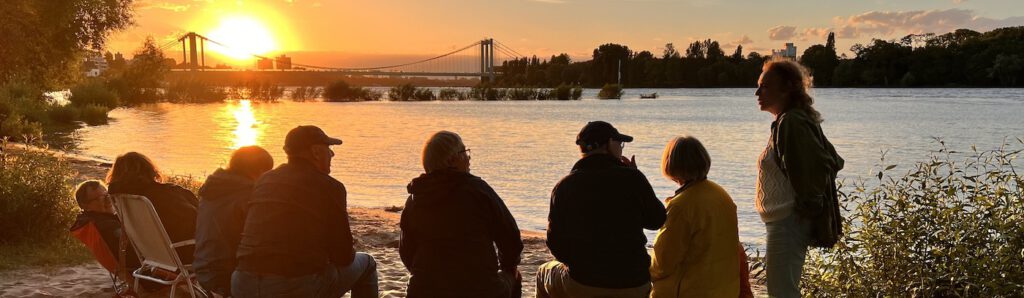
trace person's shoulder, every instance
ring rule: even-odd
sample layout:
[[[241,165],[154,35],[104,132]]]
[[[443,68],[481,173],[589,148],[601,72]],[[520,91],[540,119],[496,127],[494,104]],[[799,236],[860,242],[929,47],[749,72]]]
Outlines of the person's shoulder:
[[[779,122],[781,126],[805,125],[808,124],[818,124],[811,117],[807,112],[802,109],[798,108],[793,108],[779,116]]]

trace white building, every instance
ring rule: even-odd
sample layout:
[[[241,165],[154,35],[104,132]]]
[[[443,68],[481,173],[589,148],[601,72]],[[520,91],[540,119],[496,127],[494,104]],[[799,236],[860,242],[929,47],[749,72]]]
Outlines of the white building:
[[[797,58],[797,49],[794,43],[786,43],[784,49],[772,50],[772,56],[774,57]]]
[[[83,60],[84,65],[83,69],[85,76],[90,77],[95,77],[100,75],[106,71],[109,67],[107,62],[102,53],[98,51],[90,51],[85,54],[85,58]]]

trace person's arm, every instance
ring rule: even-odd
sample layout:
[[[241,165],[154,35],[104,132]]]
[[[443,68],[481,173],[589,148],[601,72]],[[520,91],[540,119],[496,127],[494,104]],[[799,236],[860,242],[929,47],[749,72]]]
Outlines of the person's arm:
[[[498,249],[499,267],[503,271],[512,272],[516,270],[521,261],[521,256],[523,249],[523,244],[520,231],[514,218],[503,201],[493,189],[486,182],[480,181],[482,190],[494,219],[491,222],[490,231],[495,237],[495,243]]]
[[[775,142],[776,149],[781,159],[779,164],[786,175],[796,193],[796,202],[795,209],[801,214],[809,216],[816,216],[822,212],[827,187],[828,189],[829,165],[831,157],[819,138],[816,124],[807,119],[802,118],[802,115],[795,115],[789,114],[779,121]]]
[[[639,193],[639,199],[642,205],[642,223],[644,229],[653,230],[660,229],[666,221],[666,208],[658,198],[646,177],[637,170],[637,182]]]
[[[410,226],[410,221],[415,209],[415,203],[411,194],[407,200],[404,208],[401,213],[400,220],[400,229],[401,231],[399,245],[399,252],[401,260],[406,268],[411,271],[411,266],[415,256],[418,247],[415,241],[415,235]]]
[[[560,194],[560,190],[561,182],[552,190],[549,208],[546,243],[552,255],[559,261],[563,263],[570,263],[569,240],[566,231],[569,225],[567,216],[564,212],[559,200],[564,200],[564,194]]]
[[[669,204],[667,220],[661,230],[656,237],[654,244],[654,255],[651,263],[650,272],[652,280],[657,280],[666,278],[674,274],[687,253],[692,241],[693,235],[699,228],[694,225],[694,220],[686,209],[686,206],[680,202],[683,198],[679,197],[673,199],[674,204]]]

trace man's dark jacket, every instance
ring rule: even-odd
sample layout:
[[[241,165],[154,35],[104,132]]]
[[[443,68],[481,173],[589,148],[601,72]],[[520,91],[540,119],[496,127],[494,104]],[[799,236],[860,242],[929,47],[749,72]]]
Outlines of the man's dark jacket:
[[[346,205],[346,189],[342,183],[328,175],[320,172],[310,162],[292,160],[266,173],[256,183],[248,209],[238,253],[238,270],[254,273],[293,277],[318,273],[330,266],[344,266],[352,263],[354,256],[353,242]]]
[[[570,174],[562,179],[553,189],[550,205],[547,245],[557,260],[566,265],[573,280],[588,286],[604,288],[626,288],[637,287],[650,282],[649,268],[650,260],[646,247],[647,239],[643,230],[658,230],[666,220],[666,211],[645,176],[638,170],[624,165],[614,156],[607,154],[595,154],[584,157],[575,164]]]
[[[197,278],[204,288],[226,296],[230,296],[231,276],[236,266],[236,255],[245,219],[245,208],[250,200],[254,183],[250,178],[221,169],[218,169],[208,177],[198,193],[200,197],[196,235],[196,249],[194,266]]]
[[[159,183],[150,179],[128,179],[130,180],[114,181],[109,186],[109,194],[127,194],[143,196],[149,199],[158,215],[164,228],[172,242],[177,242],[194,239],[195,235],[198,200],[192,192],[179,186],[168,183]],[[186,245],[176,249],[180,259],[185,264],[191,264],[193,260],[194,246]]]
[[[471,297],[508,297],[507,289],[503,289],[498,279],[497,270],[514,271],[519,264],[523,245],[518,227],[508,208],[494,190],[482,179],[467,173],[448,170],[444,170],[422,175],[411,182],[407,188],[410,195],[401,216],[402,235],[400,245],[400,257],[412,275],[408,291],[410,295],[426,297],[450,296]]]

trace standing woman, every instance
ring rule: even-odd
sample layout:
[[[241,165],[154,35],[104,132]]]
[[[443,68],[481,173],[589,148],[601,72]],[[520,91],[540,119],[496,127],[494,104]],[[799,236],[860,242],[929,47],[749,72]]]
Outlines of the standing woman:
[[[470,174],[470,151],[456,133],[441,131],[434,134],[424,145],[422,161],[425,172],[407,185],[409,196],[400,219],[401,235],[399,252],[402,261],[412,275],[408,287],[408,297],[521,297],[521,277],[518,270],[523,245],[515,219],[497,193],[481,178]]]
[[[667,219],[654,241],[654,252],[650,269],[653,284],[651,297],[741,297],[741,264],[746,263],[741,258],[738,234],[736,206],[730,196],[721,186],[707,179],[711,164],[710,156],[700,141],[692,137],[676,137],[665,148],[662,163],[663,175],[681,186],[667,202]]]
[[[841,235],[840,218],[835,186],[836,173],[843,167],[844,162],[824,135],[820,125],[822,118],[820,114],[813,106],[813,99],[809,93],[812,81],[806,68],[794,61],[787,59],[772,59],[765,63],[756,93],[760,110],[774,114],[769,141],[759,159],[755,206],[767,229],[767,242],[766,269],[768,294],[772,297],[800,297],[800,281],[808,247],[832,247]]]
[[[127,194],[143,196],[150,200],[170,239],[174,243],[195,238],[197,215],[198,199],[191,191],[170,183],[163,183],[163,176],[153,162],[147,157],[140,153],[134,152],[128,152],[116,158],[106,178],[110,194]],[[191,264],[193,260],[194,245],[187,245],[176,249],[181,260],[185,264]]]

